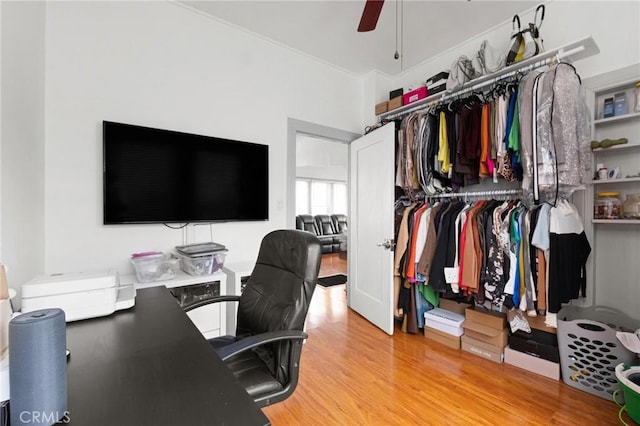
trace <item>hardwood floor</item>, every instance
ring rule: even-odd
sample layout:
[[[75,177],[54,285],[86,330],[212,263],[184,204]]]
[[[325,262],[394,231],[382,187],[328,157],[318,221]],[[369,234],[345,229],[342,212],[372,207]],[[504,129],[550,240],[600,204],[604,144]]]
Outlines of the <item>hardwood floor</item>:
[[[322,255],[322,259],[321,264],[319,275],[320,277],[324,277],[337,274],[347,274],[347,262],[346,257],[342,258],[339,253],[327,253]]]
[[[309,337],[303,348],[300,379],[297,389],[288,400],[263,409],[274,425],[495,425],[499,424],[540,425],[619,425],[617,417],[618,408],[614,403],[572,388],[559,381],[555,381],[506,364],[497,364],[460,350],[454,350],[416,335],[405,334],[397,330],[393,337],[387,335],[346,306],[345,285],[330,288],[316,287],[306,324]],[[634,423],[627,417],[627,423]]]

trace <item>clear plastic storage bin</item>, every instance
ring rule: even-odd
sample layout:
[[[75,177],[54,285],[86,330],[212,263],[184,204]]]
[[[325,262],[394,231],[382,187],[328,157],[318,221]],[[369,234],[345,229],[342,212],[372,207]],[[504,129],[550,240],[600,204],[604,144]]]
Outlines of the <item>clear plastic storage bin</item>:
[[[138,282],[143,283],[157,281],[161,281],[174,279],[179,268],[179,259],[173,255],[156,254],[150,255],[130,258],[130,260],[134,267]]]
[[[197,276],[208,275],[212,274],[222,269],[226,256],[226,250],[197,256],[186,256],[178,253],[181,261],[181,267],[183,271],[191,275]]]

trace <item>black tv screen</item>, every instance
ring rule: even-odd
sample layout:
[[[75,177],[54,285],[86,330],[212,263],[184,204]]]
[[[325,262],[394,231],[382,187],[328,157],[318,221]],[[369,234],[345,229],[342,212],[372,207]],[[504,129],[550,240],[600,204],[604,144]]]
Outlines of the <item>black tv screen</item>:
[[[104,224],[145,223],[176,223],[238,221],[259,221],[268,219],[268,146],[259,144],[104,121],[103,126],[104,180]]]

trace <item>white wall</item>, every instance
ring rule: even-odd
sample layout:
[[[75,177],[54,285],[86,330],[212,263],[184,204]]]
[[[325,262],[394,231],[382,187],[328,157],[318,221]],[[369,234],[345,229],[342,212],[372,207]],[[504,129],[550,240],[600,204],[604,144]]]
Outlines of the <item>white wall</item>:
[[[338,181],[346,182],[348,179],[348,162],[349,148],[348,144],[301,135],[298,135],[296,143],[296,177],[301,178]]]
[[[389,76],[377,71],[372,71],[363,76],[364,91],[365,97],[362,105],[365,122],[369,125],[376,122],[375,105],[389,99],[389,92],[397,87],[392,87],[392,78]]]
[[[2,11],[1,22],[1,118],[0,148],[2,152],[0,167],[0,229],[2,252],[2,262],[8,266],[7,275],[10,287],[20,287],[21,283],[44,271],[44,124],[45,102],[44,96],[45,20],[45,5],[40,2],[0,2]]]
[[[168,2],[51,2],[47,4],[46,27],[46,217],[46,272],[73,271],[115,267],[122,272],[133,271],[126,260],[132,252],[151,249],[169,250],[183,242],[183,232],[158,225],[102,226],[102,156],[101,121],[110,120],[267,144],[270,148],[270,220],[265,222],[213,224],[213,239],[227,245],[230,250],[227,261],[254,260],[262,237],[270,230],[285,226],[285,165],[288,116],[349,131],[358,131],[361,126],[362,85],[360,78],[291,52],[245,32],[231,28],[208,17]],[[209,226],[187,232],[197,240],[209,240]]]
[[[640,62],[640,1],[550,1],[545,3],[546,10],[545,18],[540,30],[546,49],[553,49],[591,35],[600,49],[599,54],[576,63],[576,67],[581,76],[585,78]],[[461,55],[472,57],[479,48],[482,41],[486,39],[497,53],[507,50],[512,24],[512,16],[506,16],[504,23],[481,34],[432,58],[427,59],[424,63],[409,70],[393,80],[393,87],[402,87],[427,78],[442,70],[448,70],[455,59]],[[528,9],[519,14],[523,26],[534,20],[534,9]]]

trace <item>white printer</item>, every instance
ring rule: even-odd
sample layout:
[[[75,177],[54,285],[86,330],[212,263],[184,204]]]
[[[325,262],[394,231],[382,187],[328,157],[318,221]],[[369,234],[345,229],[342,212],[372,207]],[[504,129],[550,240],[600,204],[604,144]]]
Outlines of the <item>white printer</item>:
[[[59,308],[64,311],[67,322],[109,315],[118,310],[127,309],[134,306],[136,292],[133,283],[120,285],[117,271],[111,270],[98,272],[65,274],[54,274],[37,277],[22,286],[21,311],[24,313],[46,308]]]

